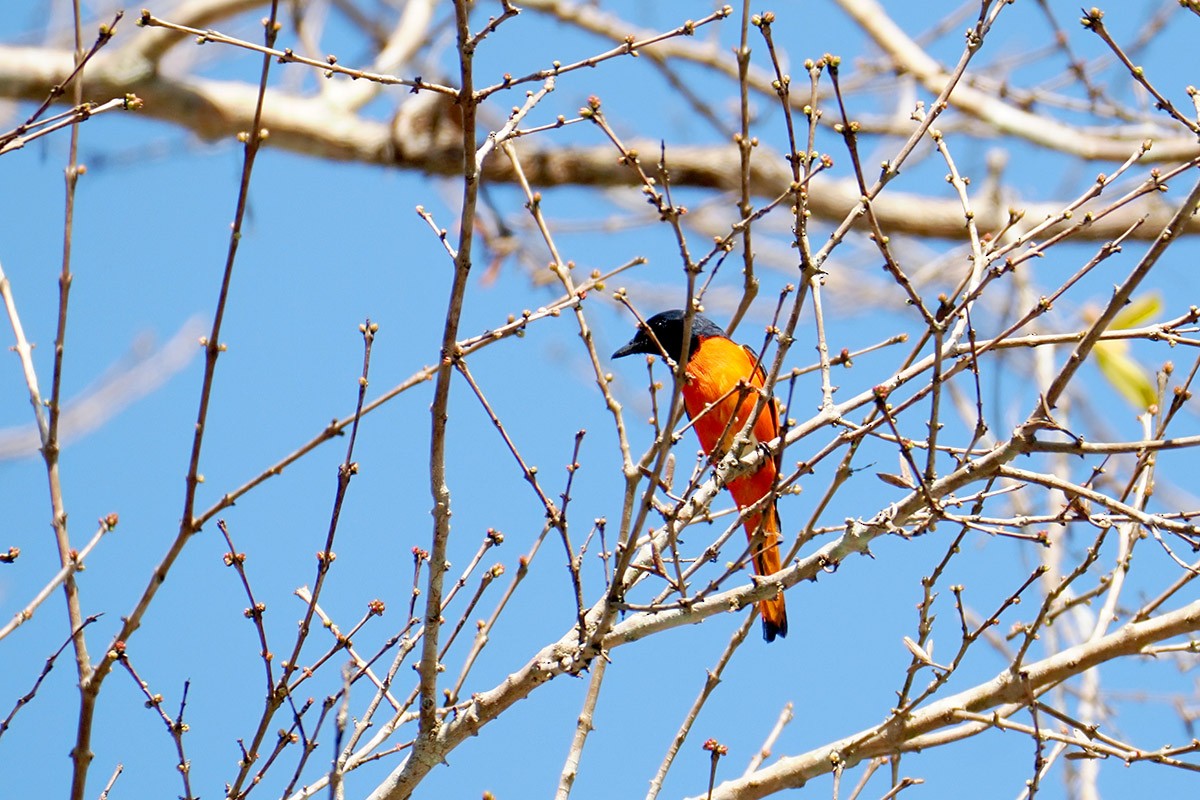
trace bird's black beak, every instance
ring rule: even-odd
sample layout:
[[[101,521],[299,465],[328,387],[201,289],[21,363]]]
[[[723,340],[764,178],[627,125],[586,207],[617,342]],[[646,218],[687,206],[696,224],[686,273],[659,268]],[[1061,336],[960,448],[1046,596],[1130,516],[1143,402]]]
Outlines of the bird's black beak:
[[[633,354],[640,353],[653,353],[657,352],[656,348],[652,349],[647,348],[653,348],[653,343],[643,331],[639,330],[637,334],[627,343],[612,354],[613,359],[619,358]]]

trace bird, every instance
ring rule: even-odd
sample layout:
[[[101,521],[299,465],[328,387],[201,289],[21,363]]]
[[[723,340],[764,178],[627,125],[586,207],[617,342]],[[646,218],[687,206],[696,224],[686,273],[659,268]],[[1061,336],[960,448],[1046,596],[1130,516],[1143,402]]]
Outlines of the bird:
[[[753,349],[733,342],[719,325],[698,313],[693,316],[682,393],[685,409],[705,453],[713,458],[720,458],[743,427],[758,402],[758,391],[765,384],[766,374]],[[655,314],[639,327],[635,336],[611,356],[615,359],[634,354],[667,355],[678,363],[683,357],[685,311],[676,309]],[[757,548],[752,555],[755,572],[764,577],[782,569],[779,550],[782,534],[774,497],[745,516],[743,525],[750,543]],[[740,475],[726,485],[740,510],[752,507],[773,491],[777,473],[775,461],[767,457],[753,473]],[[768,642],[787,635],[787,617],[783,593],[759,602],[764,639]],[[765,444],[779,436],[779,407],[773,396],[763,405],[750,431],[751,445]],[[752,389],[739,391],[739,382]]]

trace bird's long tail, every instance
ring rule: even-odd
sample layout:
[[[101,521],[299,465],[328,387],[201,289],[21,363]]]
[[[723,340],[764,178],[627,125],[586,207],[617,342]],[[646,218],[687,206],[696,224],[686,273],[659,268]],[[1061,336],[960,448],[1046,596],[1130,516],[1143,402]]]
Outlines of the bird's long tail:
[[[744,527],[751,542],[754,543],[761,523],[761,534],[758,538],[758,548],[753,557],[753,561],[756,573],[765,576],[777,572],[782,568],[779,547],[782,537],[779,531],[779,520],[775,509],[771,506],[762,516],[754,515],[746,520]],[[764,639],[769,643],[777,637],[785,637],[788,631],[785,600],[782,592],[774,597],[760,601],[759,610],[762,619]]]

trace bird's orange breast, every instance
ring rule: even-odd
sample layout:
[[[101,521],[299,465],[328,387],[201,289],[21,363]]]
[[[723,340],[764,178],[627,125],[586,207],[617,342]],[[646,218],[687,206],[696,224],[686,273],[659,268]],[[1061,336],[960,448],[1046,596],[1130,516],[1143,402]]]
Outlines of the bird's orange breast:
[[[741,346],[722,336],[702,339],[687,365],[687,378],[682,391],[688,416],[694,420],[695,430],[706,453],[724,453],[733,438],[741,429],[757,404],[759,393],[752,389],[761,389],[765,380],[762,370],[758,369],[753,356]],[[751,432],[756,442],[765,443],[777,437],[779,425],[775,401],[767,401]],[[743,381],[752,388],[739,392],[737,386]],[[705,411],[712,404],[711,410]]]

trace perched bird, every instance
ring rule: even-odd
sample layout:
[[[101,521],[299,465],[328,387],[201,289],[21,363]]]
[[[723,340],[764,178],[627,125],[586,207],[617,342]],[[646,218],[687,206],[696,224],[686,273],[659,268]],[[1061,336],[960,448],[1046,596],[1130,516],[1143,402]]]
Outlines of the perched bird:
[[[701,315],[695,315],[692,324],[684,384],[682,390],[685,408],[705,453],[717,458],[723,455],[754,409],[758,400],[757,391],[736,389],[741,380],[755,389],[763,387],[766,376],[753,351],[732,341],[718,325]],[[630,342],[613,353],[613,359],[639,353],[661,356],[664,352],[678,363],[683,355],[684,311],[669,310],[650,317]],[[744,528],[751,543],[757,545],[752,559],[758,575],[769,575],[781,569],[779,545],[782,538],[776,504],[774,499],[745,516]],[[767,458],[755,472],[734,478],[727,486],[740,510],[752,506],[772,492],[777,472],[774,460]],[[769,642],[788,633],[784,596],[780,595],[759,603],[765,640]],[[750,431],[752,444],[767,443],[779,436],[779,416],[777,402],[772,397],[763,407]]]

